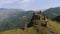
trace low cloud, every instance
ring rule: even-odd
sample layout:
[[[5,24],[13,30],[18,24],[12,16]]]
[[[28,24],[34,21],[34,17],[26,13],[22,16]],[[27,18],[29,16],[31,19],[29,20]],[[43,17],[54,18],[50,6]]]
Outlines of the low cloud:
[[[3,7],[7,8],[5,7],[9,8],[10,7],[10,8],[14,7],[24,9],[29,9],[30,5],[36,0],[0,0],[0,7],[1,7],[5,8]],[[17,2],[16,3],[16,4],[13,3]],[[13,4],[14,4],[14,5],[13,6]],[[10,5],[11,5],[12,6],[10,6]],[[15,5],[16,5],[16,6],[15,7]]]
[[[7,4],[13,3],[17,1],[18,0],[0,0],[0,6]]]

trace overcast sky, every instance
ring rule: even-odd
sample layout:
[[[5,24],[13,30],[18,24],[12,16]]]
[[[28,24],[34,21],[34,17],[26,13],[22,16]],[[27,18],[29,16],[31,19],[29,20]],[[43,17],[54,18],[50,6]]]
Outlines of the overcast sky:
[[[0,0],[0,8],[12,8],[25,9],[29,9],[36,10],[47,9],[53,7],[60,7],[60,0]]]

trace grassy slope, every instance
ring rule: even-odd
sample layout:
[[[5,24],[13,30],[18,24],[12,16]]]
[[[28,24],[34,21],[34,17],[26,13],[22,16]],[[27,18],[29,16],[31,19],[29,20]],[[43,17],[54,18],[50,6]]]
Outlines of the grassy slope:
[[[49,20],[49,24],[56,29],[59,34],[60,34],[60,24],[55,21],[53,21]]]
[[[4,32],[0,32],[0,34],[37,34],[36,30],[32,27],[28,29],[23,31],[24,30],[19,29],[9,30]],[[58,33],[59,31],[59,34],[60,34],[60,24],[59,24],[54,21],[49,20],[49,24],[57,30]]]
[[[37,34],[36,30],[32,27],[28,29],[23,31],[24,30],[19,29],[9,30],[4,32],[0,32],[0,34]]]

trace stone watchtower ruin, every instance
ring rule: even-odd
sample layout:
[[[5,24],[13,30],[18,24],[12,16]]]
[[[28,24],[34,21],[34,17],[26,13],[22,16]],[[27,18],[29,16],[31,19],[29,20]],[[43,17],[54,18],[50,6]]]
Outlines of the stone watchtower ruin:
[[[33,13],[33,15],[31,21],[31,22],[36,30],[38,31],[36,32],[41,32],[42,30],[41,26],[42,27],[47,27],[44,25],[47,25],[45,19],[46,18],[42,15],[41,11],[39,12]]]
[[[48,23],[48,18],[47,17],[42,15],[41,11],[40,12],[33,13],[32,19],[30,21],[29,25],[26,21],[24,25],[24,30],[26,30],[27,31],[28,27],[30,27],[33,26],[38,33],[38,34],[49,34],[49,33],[52,33],[49,31],[49,27],[47,23]],[[48,27],[48,28],[47,27]],[[51,30],[51,29],[50,29]],[[53,31],[52,32],[53,32]]]
[[[28,28],[32,26],[36,29],[37,32],[42,34],[42,33],[44,29],[42,28],[47,27],[47,25],[46,27],[47,23],[46,21],[47,21],[45,16],[43,16],[41,12],[42,11],[33,13],[33,15],[31,19],[29,25],[26,21],[24,24],[24,30],[28,31],[27,30]]]

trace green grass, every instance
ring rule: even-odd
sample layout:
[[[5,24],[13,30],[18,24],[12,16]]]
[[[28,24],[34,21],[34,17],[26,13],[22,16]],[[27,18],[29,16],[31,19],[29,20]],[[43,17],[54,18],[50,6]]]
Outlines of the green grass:
[[[24,30],[19,29],[15,29],[6,31],[4,32],[0,32],[0,34],[37,34],[36,30],[32,27],[28,29],[23,31]]]
[[[4,32],[0,32],[0,34],[38,34],[34,27],[31,27],[26,30],[23,30],[18,28],[18,29],[9,30]],[[53,30],[55,28],[59,34],[60,34],[60,24],[58,23],[55,22],[57,21],[53,21],[49,19],[48,23],[53,27]],[[51,34],[50,32],[49,34]]]
[[[49,20],[49,24],[56,29],[59,34],[60,34],[60,24],[55,21]]]

